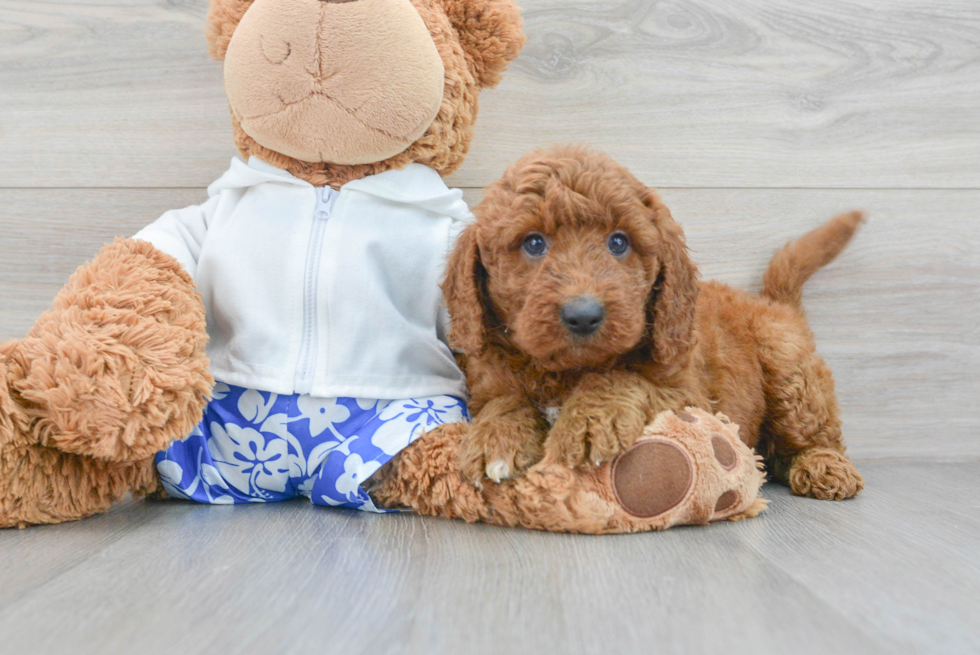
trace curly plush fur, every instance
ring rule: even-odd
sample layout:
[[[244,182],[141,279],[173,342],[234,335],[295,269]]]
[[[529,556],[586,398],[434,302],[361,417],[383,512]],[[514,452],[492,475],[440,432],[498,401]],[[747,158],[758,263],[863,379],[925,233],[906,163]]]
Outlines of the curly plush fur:
[[[477,222],[465,231],[450,262],[445,292],[451,315],[453,343],[464,352],[475,420],[461,451],[462,468],[473,479],[507,477],[543,457],[573,466],[603,462],[630,445],[658,412],[694,406],[726,414],[741,427],[742,440],[765,456],[775,474],[798,494],[837,500],[856,495],[864,482],[844,453],[831,371],[817,353],[799,301],[803,281],[842,250],[862,219],[858,212],[841,216],[780,252],[772,262],[761,299],[712,281],[699,284],[696,266],[690,261],[682,232],[659,196],[608,157],[576,146],[533,152],[511,166],[475,210]],[[605,318],[598,330],[587,337],[576,336],[562,323],[561,310],[571,299],[593,297],[604,307]],[[532,257],[521,245],[529,233],[545,237],[548,253]],[[606,240],[617,231],[629,239],[629,250],[618,257],[609,251]],[[558,413],[556,423],[548,430],[547,416]]]
[[[637,446],[666,443],[678,446],[676,452],[693,464],[686,479],[691,486],[677,504],[651,516],[642,516],[626,509],[618,490],[638,484],[638,496],[645,500],[657,495],[656,481],[674,476],[673,461],[662,457],[633,474],[619,472],[614,463],[574,470],[558,462],[542,462],[529,469],[525,475],[504,482],[473,485],[462,476],[457,467],[460,446],[468,441],[468,426],[461,424],[445,425],[419,439],[386,465],[369,483],[369,492],[379,506],[406,507],[421,514],[548,531],[599,534],[624,533],[666,529],[677,524],[701,524],[721,520],[735,521],[756,516],[765,508],[766,502],[758,493],[764,477],[758,459],[748,448],[738,442],[737,429],[727,418],[692,409],[690,413],[663,412],[645,431]],[[738,447],[732,461],[722,466],[711,442],[720,438]]]
[[[205,353],[204,307],[190,277],[176,260],[142,241],[119,240],[104,247],[95,260],[79,269],[24,339],[0,345],[0,527],[72,520],[103,511],[129,491],[142,495],[158,489],[153,455],[177,439],[184,438],[200,419],[213,383]]]

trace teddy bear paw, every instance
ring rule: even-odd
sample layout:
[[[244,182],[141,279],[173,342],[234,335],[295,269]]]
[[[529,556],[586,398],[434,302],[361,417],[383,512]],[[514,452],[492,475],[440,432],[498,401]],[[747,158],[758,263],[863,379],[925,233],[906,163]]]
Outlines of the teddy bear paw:
[[[649,518],[661,515],[681,503],[686,496],[694,480],[690,458],[684,450],[672,443],[655,439],[648,439],[638,443],[616,459],[612,467],[613,488],[620,505],[631,515],[641,518]]]
[[[758,514],[765,505],[758,492],[763,480],[758,458],[738,437],[738,429],[723,416],[688,408],[685,412],[662,412],[632,447],[617,457],[610,469],[610,479],[616,500],[625,512],[635,519],[655,521],[667,526],[680,524],[696,524],[725,519],[737,520]]]

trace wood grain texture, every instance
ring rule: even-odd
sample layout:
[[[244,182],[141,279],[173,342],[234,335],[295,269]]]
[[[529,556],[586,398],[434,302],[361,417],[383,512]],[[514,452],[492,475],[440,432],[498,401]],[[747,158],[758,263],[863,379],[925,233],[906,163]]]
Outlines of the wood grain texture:
[[[591,537],[545,534],[402,515],[381,516],[311,507],[305,501],[250,507],[208,507],[179,502],[129,504],[79,524],[0,532],[0,626],[6,652],[93,653],[323,652],[328,653],[751,653],[886,653],[968,653],[980,650],[980,628],[975,619],[980,602],[980,570],[973,550],[980,533],[979,463],[942,464],[863,463],[868,487],[856,500],[836,503],[791,498],[784,487],[766,486],[771,508],[756,520],[620,537]]]
[[[849,447],[856,457],[952,459],[980,457],[980,405],[975,401],[980,395],[980,271],[980,191],[666,190],[663,197],[687,232],[689,244],[704,276],[753,290],[759,289],[762,272],[775,249],[842,210],[858,207],[870,212],[869,222],[839,260],[810,280],[804,300],[819,348],[835,372]],[[203,201],[204,189],[97,189],[43,190],[0,190],[0,339],[22,336],[75,268],[116,235],[131,235],[164,210]],[[468,189],[466,199],[477,203],[481,191]]]
[[[976,187],[980,178],[980,5],[973,0],[902,0],[883,4],[867,0],[770,0],[760,3],[708,0],[653,2],[645,0],[523,0],[528,44],[499,89],[484,94],[476,141],[465,167],[453,178],[454,185],[482,187],[531,145],[578,140],[603,147],[643,177],[663,186],[896,187]],[[11,187],[75,186],[142,187],[205,186],[223,169],[233,151],[219,64],[208,59],[203,34],[206,0],[0,0],[0,185]]]

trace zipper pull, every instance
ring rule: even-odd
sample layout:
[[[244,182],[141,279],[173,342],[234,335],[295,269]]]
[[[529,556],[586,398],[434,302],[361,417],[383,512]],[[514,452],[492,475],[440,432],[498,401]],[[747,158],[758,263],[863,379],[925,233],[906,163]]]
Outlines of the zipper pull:
[[[324,186],[318,190],[317,199],[317,206],[315,212],[317,218],[324,219],[329,218],[335,198],[338,194],[335,190],[328,186]]]

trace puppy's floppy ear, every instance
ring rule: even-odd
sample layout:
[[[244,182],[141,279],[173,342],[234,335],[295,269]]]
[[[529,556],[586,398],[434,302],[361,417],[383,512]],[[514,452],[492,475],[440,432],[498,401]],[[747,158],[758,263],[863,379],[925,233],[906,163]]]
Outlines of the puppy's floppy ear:
[[[206,35],[209,45],[209,53],[215,59],[220,61],[224,59],[231,38],[240,21],[254,0],[211,0],[207,20]]]
[[[519,8],[513,0],[439,0],[456,31],[470,68],[481,87],[492,87],[497,84],[508,63],[517,57],[526,40]]]
[[[655,362],[668,375],[683,366],[693,345],[693,326],[698,294],[698,275],[696,267],[689,258],[683,232],[657,194],[651,190],[647,190],[642,202],[653,212],[653,220],[661,235],[661,241],[657,255],[661,267],[649,299],[647,309],[649,326],[648,333]]]
[[[450,316],[449,335],[452,346],[470,355],[475,355],[485,348],[487,336],[487,322],[491,315],[486,290],[487,273],[481,261],[475,225],[470,225],[460,235],[448,260],[446,278],[441,286]]]

